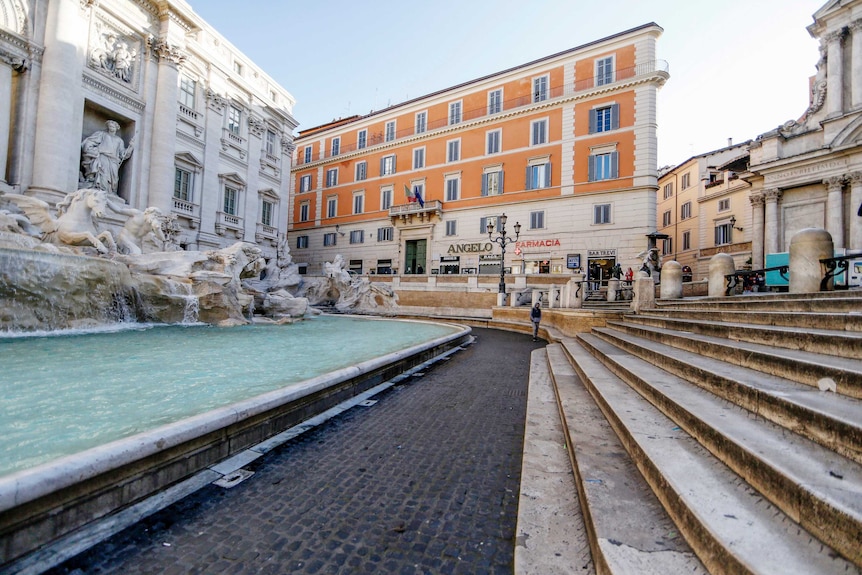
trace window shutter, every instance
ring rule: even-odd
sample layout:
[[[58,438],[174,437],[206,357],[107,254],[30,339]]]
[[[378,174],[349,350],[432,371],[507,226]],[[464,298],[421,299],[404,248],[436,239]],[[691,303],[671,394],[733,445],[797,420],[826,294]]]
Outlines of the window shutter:
[[[596,132],[597,114],[597,110],[592,108],[589,112],[589,133],[591,134]]]
[[[595,181],[595,156],[591,154],[588,158],[588,181]]]
[[[384,174],[384,172],[385,158],[381,158],[380,163],[380,175],[383,176]]]
[[[615,151],[611,153],[611,178],[618,178],[618,159],[619,153]]]
[[[551,186],[551,169],[552,165],[549,161],[546,165],[544,187],[548,188],[549,187]]]
[[[504,191],[504,171],[500,170],[498,177],[498,195],[502,195]]]
[[[487,182],[488,178],[488,174],[483,174],[482,177],[482,182],[481,195],[483,196],[487,196],[488,194],[488,186]]]
[[[614,104],[611,108],[611,130],[615,130],[619,128],[619,104]]]
[[[533,189],[533,185],[531,179],[531,166],[528,165],[526,169],[525,186],[525,190],[529,190]]]
[[[393,169],[392,172],[393,174],[397,173],[397,157],[398,156],[394,155],[392,157],[392,165]]]

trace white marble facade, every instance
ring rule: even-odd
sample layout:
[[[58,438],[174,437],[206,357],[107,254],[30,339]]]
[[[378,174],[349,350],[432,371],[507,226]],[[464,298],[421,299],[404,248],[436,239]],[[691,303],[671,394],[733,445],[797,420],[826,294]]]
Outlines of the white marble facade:
[[[830,0],[813,15],[814,22],[808,28],[809,33],[820,42],[820,56],[811,85],[810,105],[800,120],[791,120],[774,130],[759,136],[751,147],[750,174],[743,176],[753,184],[750,196],[752,210],[752,263],[755,268],[763,268],[766,254],[788,251],[790,240],[798,231],[807,228],[824,228],[831,234],[836,250],[862,250],[862,0]]]
[[[207,24],[182,0],[0,0],[0,190],[30,195],[54,203],[79,187],[91,186],[96,179],[82,167],[83,142],[113,119],[119,126],[121,159],[115,183],[116,193],[132,208],[156,207],[175,218],[175,240],[187,250],[222,248],[241,240],[258,244],[268,257],[275,255],[279,237],[286,233],[291,154],[293,150],[293,97]]]

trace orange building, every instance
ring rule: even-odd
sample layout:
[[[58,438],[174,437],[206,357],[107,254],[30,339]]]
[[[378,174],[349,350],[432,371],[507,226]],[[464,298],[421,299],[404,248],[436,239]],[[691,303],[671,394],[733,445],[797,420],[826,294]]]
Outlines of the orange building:
[[[573,269],[599,265],[605,277],[614,264],[633,267],[647,244],[646,235],[655,231],[655,192],[657,188],[656,93],[668,78],[666,63],[655,59],[655,44],[663,29],[652,23],[366,115],[347,118],[300,132],[296,142],[289,234],[292,257],[303,273],[322,274],[322,265],[340,254],[355,273],[499,274],[501,265],[514,274],[571,274]],[[487,223],[495,223],[494,236],[499,235],[501,214],[508,215],[507,235],[514,238],[514,223],[520,223],[518,242],[507,248],[506,261],[500,262],[500,247],[489,240]]]

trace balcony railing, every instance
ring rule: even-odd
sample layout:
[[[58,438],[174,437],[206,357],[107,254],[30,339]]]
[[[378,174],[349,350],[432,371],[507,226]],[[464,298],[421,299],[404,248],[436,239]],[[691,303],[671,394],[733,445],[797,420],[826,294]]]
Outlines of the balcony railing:
[[[611,82],[598,85],[596,77],[586,78],[562,86],[552,87],[538,101],[532,94],[504,101],[500,110],[489,110],[487,106],[463,112],[459,123],[466,122],[511,111],[573,95],[603,86],[612,86],[617,83],[642,77],[652,76],[658,73],[667,74],[669,68],[666,60],[656,60],[627,68],[616,70]],[[416,125],[396,131],[394,138],[386,139],[383,131],[368,134],[365,148],[417,135]],[[451,126],[448,116],[427,123],[424,130],[418,133],[428,133]],[[361,149],[355,144],[341,145],[334,155],[331,149],[324,152],[324,159],[346,154]],[[302,156],[296,158],[296,167],[321,159],[318,155],[307,162]],[[340,124],[339,129],[345,126]]]
[[[398,205],[394,205],[389,208],[389,216],[393,217],[406,215],[421,214],[432,212],[442,212],[442,202],[439,200],[432,200],[430,201],[425,201],[424,206],[419,204],[418,202],[412,202]]]

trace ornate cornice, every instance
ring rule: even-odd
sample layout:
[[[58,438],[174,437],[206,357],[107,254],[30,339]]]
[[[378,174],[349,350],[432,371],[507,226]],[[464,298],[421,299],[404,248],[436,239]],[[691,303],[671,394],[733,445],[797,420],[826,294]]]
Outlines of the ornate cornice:
[[[220,113],[223,113],[228,103],[227,99],[208,88],[205,91],[206,100],[209,108]]]
[[[83,84],[89,87],[98,93],[117,103],[130,107],[140,112],[144,110],[145,106],[143,102],[129,96],[85,72],[82,76]]]
[[[265,128],[264,121],[260,118],[256,116],[249,114],[248,119],[249,132],[256,137],[261,137]]]

